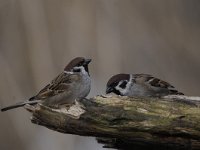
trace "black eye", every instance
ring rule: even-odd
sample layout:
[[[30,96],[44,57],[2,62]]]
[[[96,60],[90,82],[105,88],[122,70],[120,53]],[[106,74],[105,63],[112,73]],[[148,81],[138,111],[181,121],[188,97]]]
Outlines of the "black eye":
[[[80,61],[82,62],[78,63],[78,66],[82,66],[84,63],[84,61]]]
[[[123,81],[119,86],[122,88],[125,88],[127,83],[127,81]]]

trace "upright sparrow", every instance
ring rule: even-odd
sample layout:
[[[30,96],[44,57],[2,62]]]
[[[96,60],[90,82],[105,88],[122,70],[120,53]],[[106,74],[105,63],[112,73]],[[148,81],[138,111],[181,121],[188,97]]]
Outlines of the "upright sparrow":
[[[1,111],[4,111],[24,106],[24,105],[29,104],[33,105],[38,103],[39,102],[43,103],[49,106],[56,107],[60,105],[67,104],[72,102],[75,100],[80,100],[84,98],[89,94],[91,86],[91,81],[88,68],[88,65],[91,61],[91,59],[86,59],[82,57],[78,57],[74,59],[64,68],[64,71],[55,78],[36,95],[30,98],[30,99],[1,109]]]

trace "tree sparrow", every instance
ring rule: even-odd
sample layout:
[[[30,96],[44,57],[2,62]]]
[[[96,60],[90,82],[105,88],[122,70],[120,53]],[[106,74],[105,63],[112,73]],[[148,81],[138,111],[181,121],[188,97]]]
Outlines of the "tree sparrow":
[[[112,76],[107,83],[106,95],[107,94],[112,92],[118,95],[125,96],[130,96],[155,97],[159,97],[167,95],[183,95],[183,93],[177,91],[173,86],[166,82],[147,74],[119,74]]]
[[[24,106],[24,105],[29,104],[33,105],[38,103],[39,102],[43,103],[49,106],[56,107],[63,104],[67,104],[72,102],[75,100],[80,100],[84,98],[89,94],[91,86],[91,81],[88,68],[88,65],[91,61],[91,59],[86,59],[82,57],[78,57],[74,59],[64,68],[64,71],[60,74],[46,86],[36,95],[32,97],[28,100],[23,102],[20,102],[14,105],[9,106],[1,109],[1,111],[4,111]]]

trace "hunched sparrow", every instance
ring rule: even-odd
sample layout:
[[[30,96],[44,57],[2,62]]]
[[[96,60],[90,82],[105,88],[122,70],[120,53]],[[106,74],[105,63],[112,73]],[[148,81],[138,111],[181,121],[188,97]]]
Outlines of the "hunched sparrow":
[[[118,95],[125,96],[131,96],[152,97],[160,97],[168,95],[183,95],[183,93],[179,92],[170,84],[166,82],[147,74],[119,74],[112,76],[107,83],[107,86],[106,93],[114,93]]]

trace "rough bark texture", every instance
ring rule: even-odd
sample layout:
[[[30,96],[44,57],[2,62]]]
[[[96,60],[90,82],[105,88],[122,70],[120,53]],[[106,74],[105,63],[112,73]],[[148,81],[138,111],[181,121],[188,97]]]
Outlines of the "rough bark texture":
[[[53,130],[60,132],[85,136],[92,136],[97,137],[98,142],[103,143],[107,147],[126,150],[132,149],[136,149],[140,150],[145,149],[158,149],[162,150],[169,149],[189,150],[192,149],[200,149],[200,97],[174,96],[170,96],[163,98],[133,98],[114,96],[98,96],[87,100],[83,100],[74,104],[58,109],[53,109],[40,104],[33,108],[27,107],[27,109],[33,113],[32,122],[46,127]]]

